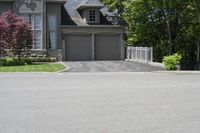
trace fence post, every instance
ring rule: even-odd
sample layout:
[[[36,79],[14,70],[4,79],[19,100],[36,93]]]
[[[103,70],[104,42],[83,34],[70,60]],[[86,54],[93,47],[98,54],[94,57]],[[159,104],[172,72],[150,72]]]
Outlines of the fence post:
[[[152,63],[153,61],[153,47],[150,48],[151,52],[151,59],[150,57]]]
[[[145,47],[145,62],[149,63],[148,62],[148,49],[149,48]]]
[[[142,47],[140,47],[140,60],[142,63]]]
[[[136,54],[136,48],[134,47],[132,47],[132,58],[135,62],[136,57],[135,52]]]
[[[133,53],[134,47],[131,47],[130,51],[131,55],[131,57],[129,58],[133,59]]]
[[[133,60],[136,61],[137,55],[136,56],[137,50],[137,48],[135,47],[133,47],[134,52],[133,53]]]
[[[131,46],[127,47],[127,59],[129,59],[133,61],[139,62],[143,62],[148,63],[153,61],[153,47],[131,47],[133,46],[129,47]]]
[[[129,52],[129,58],[132,59],[132,47],[130,47]]]
[[[129,53],[130,55],[129,51],[130,47],[128,46],[126,50],[126,55],[127,59],[130,59]]]

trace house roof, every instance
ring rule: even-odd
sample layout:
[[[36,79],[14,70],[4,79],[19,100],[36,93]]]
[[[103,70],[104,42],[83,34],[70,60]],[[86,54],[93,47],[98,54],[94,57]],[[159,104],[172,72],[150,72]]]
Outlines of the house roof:
[[[89,7],[101,8],[105,6],[100,2],[98,1],[100,0],[86,0],[82,2],[77,9],[81,9]]]
[[[13,2],[15,0],[0,0],[0,2]]]
[[[85,25],[83,19],[82,18],[76,9],[76,7],[77,7],[81,4],[82,0],[68,0],[65,4],[64,6],[71,19],[75,22],[76,25]]]
[[[63,3],[67,1],[68,0],[46,0],[46,2],[57,2],[55,3],[59,2],[57,3]]]
[[[64,6],[70,17],[74,22],[76,25],[80,26],[84,26],[89,25],[85,23],[83,19],[80,15],[78,11],[79,8],[80,10],[80,7],[94,7],[101,8],[100,11],[102,15],[106,17],[107,16],[111,14],[113,15],[113,14],[109,12],[107,8],[100,2],[98,1],[100,0],[67,0],[67,1]]]
[[[68,0],[46,0],[46,2],[66,2]],[[16,0],[0,0],[0,2],[14,2]]]

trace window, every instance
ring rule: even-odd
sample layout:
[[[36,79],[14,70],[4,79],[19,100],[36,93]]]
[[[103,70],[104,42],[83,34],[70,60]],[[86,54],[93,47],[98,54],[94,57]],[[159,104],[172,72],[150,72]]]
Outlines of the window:
[[[41,48],[42,40],[42,36],[41,31],[42,25],[41,14],[35,14],[31,13],[33,14],[22,14],[22,17],[26,20],[31,23],[32,28],[34,36],[32,49],[41,49],[42,47]]]
[[[56,48],[57,36],[56,38],[57,32],[56,28],[57,22],[56,15],[51,14],[53,15],[48,15],[48,26],[49,40],[49,48],[52,49],[56,49]]]
[[[90,10],[89,13],[89,21],[92,22],[96,22],[96,11],[94,10]]]

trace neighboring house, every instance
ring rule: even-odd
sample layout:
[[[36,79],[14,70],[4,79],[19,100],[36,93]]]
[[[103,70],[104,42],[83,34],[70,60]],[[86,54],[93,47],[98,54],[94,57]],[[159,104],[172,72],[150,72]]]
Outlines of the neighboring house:
[[[32,29],[34,32],[34,40],[32,48],[34,52],[41,53],[46,53],[57,57],[61,60],[72,61],[109,60],[124,60],[124,49],[123,38],[124,30],[123,21],[118,21],[114,15],[108,11],[108,10],[102,3],[97,0],[0,0],[0,14],[9,9],[13,10],[13,11],[32,23]]]

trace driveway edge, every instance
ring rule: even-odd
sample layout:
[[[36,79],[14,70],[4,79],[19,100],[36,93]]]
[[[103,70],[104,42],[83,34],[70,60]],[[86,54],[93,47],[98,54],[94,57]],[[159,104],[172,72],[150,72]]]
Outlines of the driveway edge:
[[[68,71],[70,68],[69,66],[62,62],[57,62],[65,66],[65,69],[58,71],[55,73],[60,73]]]

